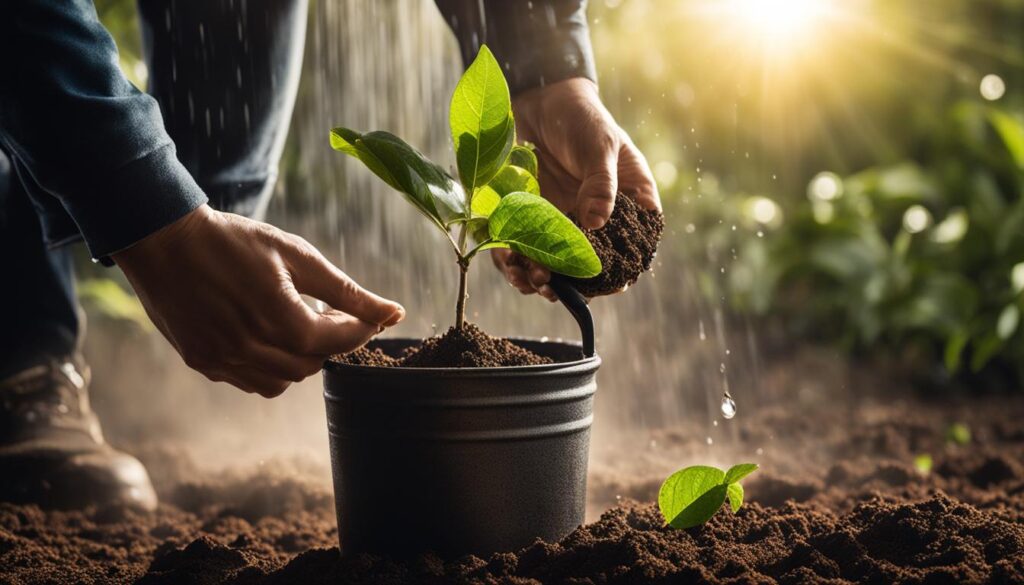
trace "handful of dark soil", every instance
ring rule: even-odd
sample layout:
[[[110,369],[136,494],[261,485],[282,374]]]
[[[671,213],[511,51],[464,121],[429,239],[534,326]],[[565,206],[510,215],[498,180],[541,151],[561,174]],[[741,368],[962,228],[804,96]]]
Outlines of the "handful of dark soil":
[[[409,349],[400,357],[389,356],[378,348],[371,349],[364,347],[344,355],[334,356],[335,361],[346,364],[382,367],[497,367],[533,365],[552,363],[551,359],[536,354],[506,339],[489,336],[472,323],[465,323],[462,329],[450,328],[445,334],[427,339],[421,345]]]
[[[584,296],[591,297],[612,294],[635,283],[642,273],[650,269],[664,228],[664,216],[657,211],[644,209],[630,196],[620,194],[616,199],[614,211],[605,226],[597,230],[583,230],[602,263],[603,269],[598,276],[587,279],[569,279]]]

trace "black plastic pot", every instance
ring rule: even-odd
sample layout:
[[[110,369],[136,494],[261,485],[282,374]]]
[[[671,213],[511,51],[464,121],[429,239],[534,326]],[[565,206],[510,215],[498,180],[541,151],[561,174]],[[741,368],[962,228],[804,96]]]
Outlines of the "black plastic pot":
[[[549,365],[490,368],[386,368],[327,363],[323,371],[339,537],[343,555],[368,552],[401,557],[431,551],[449,557],[470,553],[481,555],[519,549],[540,538],[550,542],[560,540],[584,521],[587,466],[596,372],[601,360],[594,353],[592,320],[584,298],[557,278],[552,286],[580,324],[583,344],[556,341],[516,340],[522,346],[557,362]],[[370,342],[393,356],[420,340],[387,339]]]

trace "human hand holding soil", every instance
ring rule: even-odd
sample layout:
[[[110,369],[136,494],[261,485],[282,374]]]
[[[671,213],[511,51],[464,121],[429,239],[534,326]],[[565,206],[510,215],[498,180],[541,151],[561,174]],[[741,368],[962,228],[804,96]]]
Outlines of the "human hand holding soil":
[[[327,356],[357,349],[382,330],[401,321],[405,313],[402,306],[365,290],[320,254],[312,245],[299,237],[237,215],[219,212],[205,205],[113,257],[131,283],[152,321],[190,366],[214,381],[225,381],[245,391],[271,398],[280,394],[291,384],[319,371]],[[320,299],[333,308],[319,314],[305,304],[300,293]]]
[[[655,180],[643,155],[601,102],[595,84],[586,78],[573,78],[528,91],[514,97],[512,102],[519,139],[534,143],[539,161],[539,181],[542,194],[563,211],[574,216],[584,229],[598,229],[604,226],[614,212],[616,193],[632,196],[644,209],[662,211]],[[524,294],[539,293],[552,302],[558,299],[549,285],[550,271],[506,249],[494,249],[491,258],[511,284]]]

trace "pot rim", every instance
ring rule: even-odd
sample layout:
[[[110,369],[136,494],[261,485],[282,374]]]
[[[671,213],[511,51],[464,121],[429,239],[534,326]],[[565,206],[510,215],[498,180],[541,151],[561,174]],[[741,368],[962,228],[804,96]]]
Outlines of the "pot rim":
[[[411,374],[458,377],[472,377],[491,374],[496,375],[537,374],[548,372],[565,373],[570,370],[598,369],[602,361],[599,355],[595,355],[572,361],[520,366],[474,367],[425,367],[356,365],[336,362],[329,358],[323,362],[323,372],[331,372],[353,374],[371,374],[389,376],[407,376]],[[510,341],[524,341],[542,344],[558,344],[582,349],[582,342],[575,340],[566,340],[562,338],[517,337],[506,337]],[[398,337],[387,337],[371,340],[368,345],[377,340],[386,341],[410,341],[415,343],[422,342],[424,338]]]

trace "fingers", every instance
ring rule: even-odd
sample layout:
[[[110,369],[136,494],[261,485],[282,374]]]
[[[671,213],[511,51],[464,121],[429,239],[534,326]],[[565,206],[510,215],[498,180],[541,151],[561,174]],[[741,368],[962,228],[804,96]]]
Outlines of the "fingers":
[[[493,249],[492,254],[492,260],[497,268],[503,272],[510,285],[525,295],[538,293],[550,302],[554,302],[558,300],[557,296],[548,284],[550,280],[550,271],[544,267],[532,262],[508,249]]]
[[[297,291],[323,301],[334,308],[354,316],[367,323],[389,327],[401,321],[405,315],[405,310],[400,304],[383,298],[365,289],[326,259],[318,250],[300,238],[295,237],[297,245],[288,258],[291,265],[293,281]]]
[[[236,366],[231,368],[230,371],[219,370],[214,372],[204,373],[209,380],[217,382],[226,382],[246,392],[258,394],[266,398],[273,398],[279,396],[290,386],[291,382],[287,380],[279,379],[269,375],[265,372],[257,369]]]
[[[631,141],[627,140],[623,145],[619,157],[619,188],[621,192],[631,195],[643,208],[662,210],[660,198],[655,180],[648,164],[644,156]]]
[[[618,151],[617,144],[615,149],[607,149],[585,167],[581,185],[578,191],[576,213],[581,225],[588,229],[598,229],[604,226],[613,211],[615,195],[618,190]]]
[[[256,345],[248,350],[249,357],[254,364],[258,364],[258,368],[274,378],[294,382],[298,382],[318,372],[323,364],[323,356],[309,356],[292,354],[281,349],[265,345]]]
[[[384,326],[370,323],[340,312],[331,310],[315,316],[309,333],[311,354],[331,355],[350,352],[361,347],[382,330]]]

